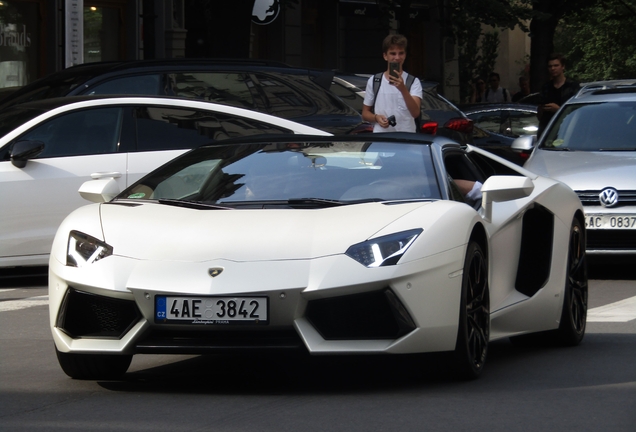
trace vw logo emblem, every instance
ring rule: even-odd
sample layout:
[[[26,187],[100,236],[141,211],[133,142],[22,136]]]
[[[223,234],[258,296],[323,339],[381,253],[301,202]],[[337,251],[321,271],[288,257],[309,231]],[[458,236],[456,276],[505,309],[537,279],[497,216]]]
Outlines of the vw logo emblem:
[[[213,268],[210,268],[208,271],[209,275],[214,278],[222,273],[224,269],[221,267],[217,267]]]
[[[599,195],[599,200],[602,206],[607,207],[612,207],[618,203],[619,196],[617,191],[613,188],[604,188]]]

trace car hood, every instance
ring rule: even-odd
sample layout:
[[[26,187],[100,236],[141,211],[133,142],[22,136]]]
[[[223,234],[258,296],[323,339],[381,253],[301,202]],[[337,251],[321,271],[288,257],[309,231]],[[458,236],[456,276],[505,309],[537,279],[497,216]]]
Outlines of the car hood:
[[[599,190],[609,186],[621,190],[636,190],[636,152],[617,152],[553,151],[536,149],[533,153],[531,158],[523,167],[537,174],[553,178],[563,182],[575,190]]]
[[[364,241],[403,216],[430,203],[419,202],[388,205],[377,203],[351,205],[322,209],[311,209],[223,210],[217,209],[197,210],[150,203],[132,206],[110,203],[101,205],[102,227],[105,241],[113,247],[115,255],[147,260],[164,260],[169,250],[170,260],[196,262],[217,259],[244,261],[306,259],[344,253],[351,245]]]

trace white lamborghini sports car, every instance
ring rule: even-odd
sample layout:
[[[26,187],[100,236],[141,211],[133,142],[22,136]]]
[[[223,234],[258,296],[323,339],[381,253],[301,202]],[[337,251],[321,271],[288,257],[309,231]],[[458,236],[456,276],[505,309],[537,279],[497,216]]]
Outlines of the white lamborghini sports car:
[[[162,166],[120,193],[114,180],[100,179],[83,183],[79,194],[95,203],[76,210],[65,219],[55,237],[49,266],[50,323],[60,365],[67,375],[80,379],[116,378],[126,372],[134,353],[191,354],[250,349],[263,350],[296,348],[314,354],[391,354],[449,352],[458,373],[470,379],[481,375],[486,359],[489,341],[502,338],[555,340],[565,345],[578,345],[585,332],[587,304],[584,215],[578,196],[562,183],[542,177],[472,146],[465,148],[444,138],[410,134],[373,134],[342,137],[274,136],[235,139],[191,151]]]

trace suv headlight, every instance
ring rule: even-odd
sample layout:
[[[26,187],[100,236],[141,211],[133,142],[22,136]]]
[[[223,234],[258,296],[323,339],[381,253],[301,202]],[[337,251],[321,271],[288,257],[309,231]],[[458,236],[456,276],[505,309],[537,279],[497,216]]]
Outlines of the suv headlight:
[[[71,231],[69,235],[66,264],[67,266],[76,267],[81,267],[88,264],[91,264],[109,256],[113,254],[113,248],[107,244],[93,237],[77,231]]]
[[[423,230],[420,228],[384,236],[363,242],[349,247],[345,253],[347,255],[365,266],[370,268],[391,265],[395,265],[413,242]]]

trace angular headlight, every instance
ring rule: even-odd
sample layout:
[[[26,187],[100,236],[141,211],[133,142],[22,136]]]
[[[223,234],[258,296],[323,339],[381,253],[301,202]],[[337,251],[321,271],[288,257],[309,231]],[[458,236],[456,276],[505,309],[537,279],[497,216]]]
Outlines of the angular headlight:
[[[109,256],[113,254],[113,248],[107,244],[95,238],[77,231],[71,231],[69,236],[66,265],[73,267],[81,267],[88,264],[91,264]]]
[[[417,237],[423,230],[421,229],[414,229],[385,236],[366,241],[349,247],[345,254],[367,267],[378,267],[382,266],[395,265]]]

